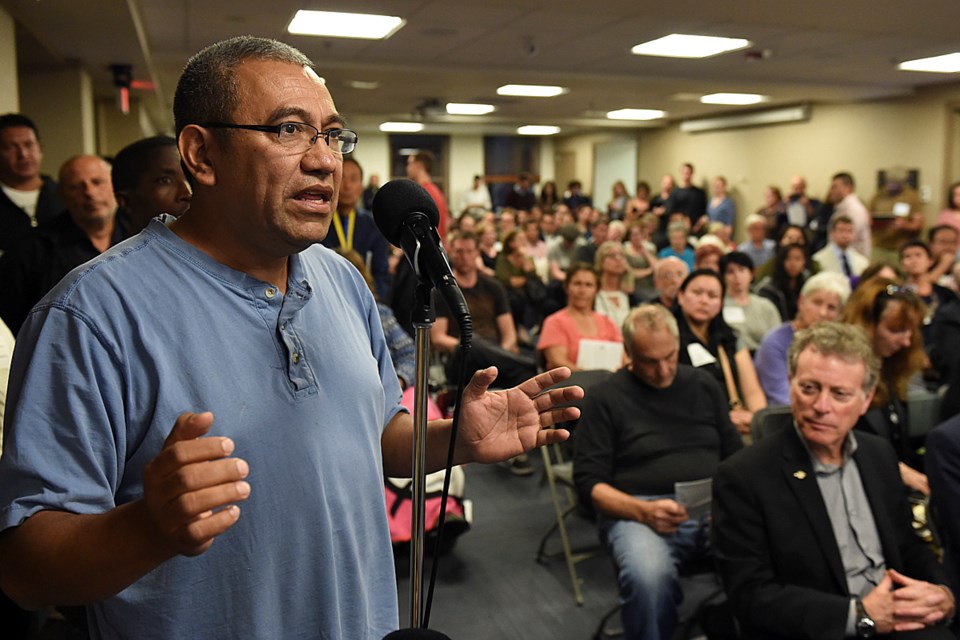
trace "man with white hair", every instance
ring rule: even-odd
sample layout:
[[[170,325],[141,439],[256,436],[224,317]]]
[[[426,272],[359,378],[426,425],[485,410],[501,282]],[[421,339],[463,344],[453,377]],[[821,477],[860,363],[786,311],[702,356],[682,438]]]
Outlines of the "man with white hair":
[[[658,296],[650,302],[661,305],[668,309],[672,308],[678,292],[680,285],[689,272],[689,268],[686,262],[674,256],[670,256],[659,260],[654,268],[653,283]]]

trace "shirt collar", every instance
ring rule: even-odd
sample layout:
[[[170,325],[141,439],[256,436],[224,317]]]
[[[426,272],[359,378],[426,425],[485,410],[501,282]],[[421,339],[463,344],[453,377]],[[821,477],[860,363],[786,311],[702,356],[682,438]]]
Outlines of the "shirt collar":
[[[841,450],[843,463],[840,465],[829,464],[821,462],[814,454],[802,434],[795,419],[793,425],[798,437],[806,450],[810,458],[813,470],[819,475],[825,475],[835,472],[848,463],[852,458],[857,449],[858,445],[855,435],[852,430],[848,433]]]

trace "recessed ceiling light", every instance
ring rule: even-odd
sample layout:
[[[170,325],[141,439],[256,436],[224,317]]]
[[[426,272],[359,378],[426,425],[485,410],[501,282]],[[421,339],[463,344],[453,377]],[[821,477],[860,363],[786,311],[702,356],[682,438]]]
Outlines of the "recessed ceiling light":
[[[501,86],[497,89],[497,93],[501,95],[531,97],[552,97],[566,93],[568,89],[558,86],[509,84]]]
[[[621,120],[652,120],[662,118],[666,116],[666,112],[661,110],[647,109],[637,109],[626,108],[607,112],[606,117],[610,119]]]
[[[362,90],[376,90],[379,86],[379,82],[371,82],[365,81],[353,80],[348,83],[350,87],[355,89]]]
[[[898,64],[897,68],[901,70],[946,73],[953,73],[960,72],[960,52],[953,53],[932,57],[905,61]]]
[[[422,131],[424,127],[423,123],[413,122],[384,122],[379,125],[379,130],[383,132],[412,133]]]
[[[473,103],[446,103],[446,109],[447,113],[453,115],[484,115],[493,112],[495,109],[494,105]]]
[[[704,104],[729,105],[749,105],[756,104],[768,101],[770,97],[758,94],[738,93],[716,93],[705,95],[700,98],[700,102]]]
[[[518,128],[517,133],[521,135],[538,135],[542,136],[549,135],[554,135],[560,132],[560,128],[556,126],[540,125],[526,125]]]
[[[683,58],[704,58],[748,47],[752,44],[748,39],[678,34],[672,34],[664,37],[634,46],[631,50],[633,54],[655,56]]]
[[[397,16],[306,10],[298,10],[286,29],[292,34],[333,37],[372,39],[384,39],[389,37],[405,24],[405,20]]]

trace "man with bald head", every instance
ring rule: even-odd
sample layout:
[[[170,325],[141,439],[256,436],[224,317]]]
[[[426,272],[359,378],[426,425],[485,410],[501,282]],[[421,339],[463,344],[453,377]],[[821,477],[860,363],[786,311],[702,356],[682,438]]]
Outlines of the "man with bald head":
[[[125,237],[124,223],[116,218],[117,205],[112,186],[110,165],[103,159],[90,155],[78,155],[67,160],[61,168],[59,176],[61,196],[67,209],[49,222],[40,226],[0,259],[0,316],[13,332],[17,332],[32,307],[56,284],[74,268],[95,257]]]

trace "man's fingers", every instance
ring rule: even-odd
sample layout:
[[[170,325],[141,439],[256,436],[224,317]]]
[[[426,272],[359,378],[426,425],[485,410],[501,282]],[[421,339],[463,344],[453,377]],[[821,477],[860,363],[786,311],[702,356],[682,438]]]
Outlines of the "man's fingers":
[[[498,374],[498,369],[493,366],[478,370],[472,376],[465,391],[475,393],[481,396],[495,380]]]
[[[538,432],[537,439],[537,445],[538,447],[550,444],[559,443],[567,440],[570,436],[569,430],[561,429],[551,429],[547,428]]]
[[[555,406],[572,403],[585,397],[582,387],[574,386],[563,387],[550,390],[535,397],[534,402],[538,411],[544,411]]]
[[[548,411],[542,411],[540,414],[540,425],[544,430],[556,424],[569,421],[577,420],[580,416],[580,410],[575,407],[567,407],[563,408],[555,408]]]
[[[183,540],[186,549],[183,554],[189,556],[198,555],[208,549],[215,538],[225,532],[238,521],[240,514],[240,508],[236,505],[231,505],[205,518],[195,520],[184,527]]]
[[[244,500],[250,495],[250,485],[244,481],[235,481],[184,493],[174,498],[163,507],[172,522],[192,524],[215,517],[216,513],[206,518],[199,518],[198,516]]]
[[[164,447],[161,451],[148,465],[149,472],[158,478],[164,478],[176,472],[183,467],[188,465],[218,460],[232,454],[234,450],[234,443],[230,438],[216,437],[209,437],[182,441],[174,441]]]
[[[176,442],[196,439],[206,434],[213,424],[214,418],[212,412],[192,413],[187,412],[180,415],[176,421],[173,428],[164,443],[164,447],[169,446]]]
[[[523,382],[518,388],[531,397],[538,395],[549,387],[562,382],[570,378],[571,372],[569,368],[565,367],[559,367],[537,375]]]

